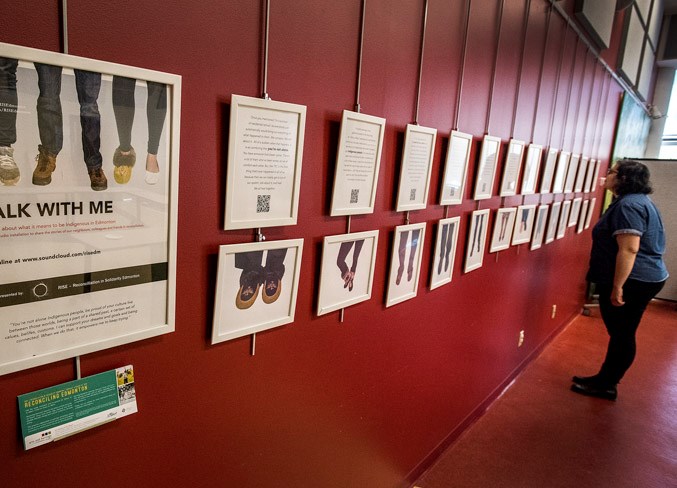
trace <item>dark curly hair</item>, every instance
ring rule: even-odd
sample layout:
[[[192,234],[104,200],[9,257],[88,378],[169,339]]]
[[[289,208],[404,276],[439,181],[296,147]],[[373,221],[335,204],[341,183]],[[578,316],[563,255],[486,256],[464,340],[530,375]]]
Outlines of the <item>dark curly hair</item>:
[[[649,194],[654,192],[650,182],[650,173],[648,167],[642,163],[634,160],[620,160],[613,169],[616,171],[616,178],[614,190],[617,195],[636,194]]]

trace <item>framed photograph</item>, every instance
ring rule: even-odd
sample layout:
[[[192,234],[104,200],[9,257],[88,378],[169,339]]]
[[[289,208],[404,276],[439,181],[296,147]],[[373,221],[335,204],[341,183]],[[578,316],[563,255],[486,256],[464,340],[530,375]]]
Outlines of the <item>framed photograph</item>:
[[[487,233],[490,209],[485,209],[472,212],[470,219],[470,223],[467,242],[464,273],[480,268],[483,264],[483,259]]]
[[[583,187],[583,192],[587,193],[591,192],[594,187],[593,181],[596,159],[591,159],[587,167],[585,179]]]
[[[437,233],[432,261],[432,268],[430,286],[431,290],[448,283],[452,281],[452,277],[458,238],[460,222],[460,216],[444,219],[438,221]]]
[[[572,227],[576,225],[578,221],[581,209],[582,200],[581,196],[573,199],[567,227]]]
[[[564,187],[564,193],[570,193],[574,191],[574,185],[576,176],[580,162],[580,154],[572,154],[571,156],[569,165],[567,171]]]
[[[545,164],[543,169],[540,189],[540,193],[550,193],[552,189],[556,163],[558,158],[559,152],[557,149],[551,148],[548,151]]]
[[[584,229],[588,229],[591,225],[591,221],[595,207],[596,202],[596,198],[592,198],[590,201],[585,218],[585,220]]]
[[[517,210],[512,239],[512,245],[517,245],[529,242],[531,239],[534,223],[536,205],[523,205],[518,206]]]
[[[512,138],[509,142],[499,194],[499,196],[512,196],[516,194],[517,190],[517,184],[521,171],[522,163],[524,158],[525,146],[525,142],[513,139]]]
[[[288,240],[225,245],[219,246],[218,268],[212,338],[212,344],[218,343],[283,325],[294,321],[295,310],[303,248],[303,239]]]
[[[570,152],[565,151],[561,151],[558,158],[554,176],[553,186],[552,187],[552,193],[555,194],[563,193],[565,181],[569,164],[569,161],[571,156]]]
[[[386,308],[410,299],[417,295],[418,283],[420,273],[426,223],[404,225],[396,227],[390,269],[386,301]]]
[[[530,249],[535,250],[541,247],[544,239],[546,227],[546,223],[549,209],[549,205],[539,205],[536,211],[536,215],[533,233],[531,241]]]
[[[534,194],[536,192],[536,188],[542,156],[543,148],[542,146],[535,144],[531,144],[528,146],[521,188],[521,194],[526,195]]]
[[[582,192],[584,189],[584,184],[586,176],[589,163],[589,157],[582,157],[581,160],[576,177],[574,187],[574,192]]]
[[[559,221],[557,230],[556,239],[560,239],[564,237],[566,232],[567,226],[568,221],[571,209],[571,200],[566,200],[562,202],[562,207]]]
[[[378,240],[378,230],[324,237],[317,315],[321,315],[359,303],[371,298]]]
[[[446,157],[443,177],[441,183],[440,198],[439,205],[453,205],[461,203],[465,193],[466,179],[471,147],[472,147],[472,135],[457,131],[452,131],[450,136],[449,145]]]
[[[561,203],[560,201],[554,202],[551,206],[550,216],[549,216],[545,239],[545,244],[549,244],[555,240],[556,232],[558,227],[558,223],[561,210]]]
[[[595,163],[595,167],[593,176],[591,184],[591,192],[596,190],[596,188],[599,183],[599,175],[601,162],[598,158]]]
[[[306,113],[306,106],[232,94],[231,101],[225,208],[225,230],[295,225],[297,221]]]
[[[586,201],[583,201],[581,209],[580,218],[578,219],[576,231],[577,233],[581,233],[584,229],[584,225],[587,218],[588,210],[590,202],[589,200],[584,200]]]
[[[517,208],[513,207],[508,208],[499,208],[496,214],[492,238],[489,249],[490,253],[501,251],[509,248],[511,244],[512,233],[514,226]]]
[[[17,83],[1,83],[3,94],[0,110],[0,125],[14,142],[3,148],[0,193],[2,203],[0,297],[0,375],[172,332],[175,327],[176,251],[181,93],[181,76],[144,69],[0,43],[0,70]]]
[[[406,129],[396,211],[405,211],[423,209],[427,206],[427,202],[437,130],[435,129],[412,124],[408,124]]]
[[[480,200],[491,198],[497,165],[500,151],[501,139],[493,136],[485,135],[483,139],[477,171],[476,182],[473,199]]]
[[[330,214],[333,216],[363,214],[373,213],[384,137],[386,120],[382,118],[346,110],[344,110],[342,117],[332,201]]]

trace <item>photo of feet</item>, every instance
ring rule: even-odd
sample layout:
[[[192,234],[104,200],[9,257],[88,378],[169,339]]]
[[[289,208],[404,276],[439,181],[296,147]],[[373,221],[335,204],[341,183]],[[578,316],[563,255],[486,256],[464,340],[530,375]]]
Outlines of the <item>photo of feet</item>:
[[[303,245],[303,239],[224,245],[219,247],[218,271],[212,337],[212,344],[225,341],[292,322],[294,318]]]
[[[421,264],[422,250],[424,246],[424,238],[426,223],[399,226],[395,228],[395,234],[386,301],[386,308],[416,296]]]
[[[430,284],[431,290],[448,283],[451,282],[453,272],[460,222],[460,217],[453,217],[438,221],[437,233],[432,260],[433,261]]]
[[[328,236],[324,238],[320,279],[317,314],[321,315],[362,302],[370,298],[374,274],[378,237],[378,231],[366,231],[340,235]]]

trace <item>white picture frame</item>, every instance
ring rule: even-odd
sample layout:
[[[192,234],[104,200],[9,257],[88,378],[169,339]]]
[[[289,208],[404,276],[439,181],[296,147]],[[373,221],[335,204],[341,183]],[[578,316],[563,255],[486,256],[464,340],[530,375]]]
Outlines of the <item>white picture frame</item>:
[[[227,230],[296,225],[298,211],[306,116],[306,106],[233,94],[231,98],[224,227]]]
[[[545,244],[549,244],[555,240],[557,230],[558,226],[559,218],[561,211],[561,200],[556,202],[552,203],[549,216],[545,239]]]
[[[521,205],[517,207],[517,209],[512,240],[512,245],[517,245],[527,243],[531,240],[534,224],[536,206],[534,203],[529,205]]]
[[[520,140],[510,139],[506,155],[505,160],[499,193],[501,197],[517,195],[517,184],[521,173],[522,165],[524,158],[526,142]]]
[[[450,135],[449,144],[445,160],[444,170],[441,182],[440,196],[439,205],[456,205],[462,203],[465,192],[468,166],[469,162],[473,139],[472,135],[457,131],[452,131]]]
[[[551,193],[555,171],[555,167],[558,159],[559,150],[554,148],[549,148],[547,154],[545,161],[545,164],[543,168],[540,189],[540,193],[544,194]]]
[[[572,200],[571,209],[568,222],[567,227],[571,227],[575,226],[578,222],[581,209],[582,201],[582,197],[577,197]]]
[[[397,200],[396,212],[422,209],[426,208],[430,184],[437,129],[412,124],[408,124],[406,128]]]
[[[23,174],[9,186],[3,186],[2,208],[23,208],[11,222],[16,231],[0,233],[4,263],[0,275],[0,375],[11,373],[173,332],[175,325],[177,233],[182,78],[177,75],[0,42],[0,56],[12,61],[8,69],[15,75],[18,106],[4,105],[3,110],[16,112],[17,141],[12,144],[14,159]],[[35,165],[27,163],[45,156],[38,146],[50,151],[37,127],[43,113],[37,103],[41,85],[52,87],[58,94],[60,107],[57,123],[64,140],[56,155],[56,168],[38,183],[30,177]],[[125,107],[132,116],[123,129],[144,158],[153,138],[160,172],[146,178],[143,166],[130,153],[120,162],[116,153],[122,144],[115,117],[115,105],[112,98],[114,82],[124,78],[130,84],[125,89],[132,99]],[[80,95],[84,103],[96,106],[96,115],[89,114],[87,119],[107,122],[84,130],[86,123],[80,116]],[[149,134],[146,110],[150,99],[151,109],[159,122],[156,139]],[[101,169],[107,177],[105,184],[89,176],[88,163],[92,169]],[[38,211],[47,208],[62,208],[55,212]],[[24,219],[29,214],[31,226]]]
[[[567,151],[560,151],[558,158],[553,181],[552,192],[554,194],[560,194],[564,192],[564,187],[568,169],[571,153]]]
[[[542,159],[543,147],[540,145],[532,143],[528,145],[525,161],[520,194],[525,195],[535,194]]]
[[[594,174],[596,163],[596,159],[590,159],[589,163],[587,167],[585,179],[583,187],[585,193],[589,193],[593,190],[594,186]]]
[[[545,236],[547,220],[550,206],[546,204],[537,206],[536,215],[532,237],[530,246],[530,250],[535,250],[541,248]]]
[[[564,193],[570,193],[574,191],[574,185],[578,168],[580,164],[581,154],[572,154],[570,160],[568,168],[564,185]]]
[[[591,220],[595,209],[596,201],[596,197],[590,200],[590,204],[589,204],[585,219],[584,229],[588,229],[589,228],[591,224]]]
[[[601,160],[597,159],[595,163],[594,175],[593,176],[591,184],[591,192],[596,190],[597,185],[602,185],[602,183],[599,179],[600,168],[601,164]]]
[[[470,216],[470,223],[467,238],[464,273],[466,273],[482,267],[485,249],[490,209],[474,210]]]
[[[584,156],[581,159],[577,173],[574,186],[574,192],[578,193],[584,191],[584,185],[588,167],[590,159]]]
[[[584,226],[587,219],[588,209],[589,208],[590,200],[584,200],[582,204],[580,215],[577,224],[576,233],[580,234],[584,230]]]
[[[514,207],[498,208],[495,216],[493,233],[489,248],[489,254],[507,249],[510,247],[517,209]]]
[[[324,237],[320,275],[317,314],[319,316],[371,299],[378,242],[378,230],[369,231],[329,236]]]
[[[500,154],[501,138],[492,136],[485,135],[482,142],[476,177],[476,181],[473,198],[475,200],[482,200],[491,198],[493,191],[496,169]]]
[[[431,268],[430,289],[433,290],[452,281],[460,223],[460,216],[442,219],[438,223]]]
[[[385,307],[389,307],[413,298],[417,296],[418,284],[421,269],[426,222],[414,224],[402,225],[395,228]]]
[[[330,215],[335,216],[365,214],[373,213],[377,189],[385,130],[386,119],[353,111],[343,110],[337,155],[337,162],[333,188]]]
[[[294,321],[303,248],[303,239],[286,240],[224,245],[219,246],[217,279],[211,345],[281,326]]]
[[[572,200],[565,200],[562,202],[562,206],[556,234],[556,239],[560,239],[565,236],[569,217],[571,209]]]

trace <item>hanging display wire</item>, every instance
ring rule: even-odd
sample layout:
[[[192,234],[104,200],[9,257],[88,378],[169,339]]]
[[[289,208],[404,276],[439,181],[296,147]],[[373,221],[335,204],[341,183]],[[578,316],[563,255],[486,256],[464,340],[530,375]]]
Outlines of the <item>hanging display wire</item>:
[[[586,47],[585,55],[583,62],[583,67],[580,80],[579,82],[577,100],[576,109],[574,117],[574,128],[572,136],[571,147],[572,153],[575,149],[576,139],[577,139],[578,125],[580,111],[583,87],[585,80],[585,76],[587,69],[587,61],[589,53],[589,49]]]
[[[593,74],[592,83],[589,92],[590,92],[590,96],[588,100],[588,106],[584,124],[583,129],[583,141],[581,150],[582,154],[586,154],[586,143],[589,138],[587,135],[588,128],[590,116],[590,112],[592,105],[593,96],[597,72],[594,68],[594,63],[593,66]]]
[[[262,98],[268,100],[270,99],[267,89],[268,67],[269,32],[270,16],[270,0],[265,0],[265,16],[264,39],[264,49],[263,72],[263,77]]]
[[[466,64],[465,66],[467,51],[467,42],[469,30],[469,24],[472,0],[466,0],[466,13],[464,27],[464,33],[461,52],[461,66],[457,89],[457,96],[454,119],[453,130],[458,130],[458,125],[460,113],[460,109],[462,98],[462,91]]]
[[[516,117],[519,104],[520,94],[520,87],[523,73],[526,47],[526,39],[528,31],[528,26],[531,4],[531,0],[527,0],[527,3],[523,20],[522,43],[522,50],[520,56],[518,75],[515,91],[515,104],[514,102],[510,134],[510,138],[514,137],[514,132],[516,121]]]
[[[605,117],[607,109],[610,90],[611,90],[611,81],[612,77],[607,74],[606,84],[606,88],[604,98],[604,103],[603,107],[602,114],[604,114],[601,119],[600,129],[596,144],[595,154],[598,159],[599,157],[599,149],[601,144],[601,140],[604,132],[604,128],[606,123],[606,117]]]
[[[419,126],[419,119],[420,97],[422,80],[423,62],[424,58],[425,42],[426,33],[427,27],[428,5],[428,0],[425,0],[421,41],[419,63],[419,67],[417,89],[416,99],[415,106],[415,124]]]
[[[595,118],[591,140],[591,146],[589,155],[592,159],[593,151],[595,146],[596,136],[599,124],[600,117],[600,113],[601,101],[603,93],[604,85],[604,78],[600,83],[599,89],[599,93],[597,99],[595,111]],[[599,66],[596,72],[601,72],[603,76],[603,70]]]
[[[557,73],[554,91],[554,98],[551,109],[548,132],[547,145],[548,150],[551,148],[552,138],[554,127],[554,122],[557,104],[559,100],[559,87],[561,79],[563,60],[568,33],[568,23],[566,27],[558,58],[558,64]],[[534,119],[534,128],[531,132],[535,131],[535,126],[536,122]]]
[[[356,90],[356,95],[354,109],[355,112],[360,113],[361,108],[360,103],[361,77],[362,69],[363,51],[365,27],[366,7],[367,0],[362,0],[361,20],[358,60]],[[348,235],[351,231],[351,216],[348,214],[346,224],[346,232]],[[339,324],[344,322],[345,309],[341,308],[339,312]]]
[[[530,137],[530,141],[533,142],[535,132],[542,85],[542,81],[544,69],[544,65],[548,47],[550,24],[552,13],[552,8],[548,7],[546,17],[544,44],[539,71],[534,107],[532,115],[532,124]]]
[[[65,55],[69,53],[68,30],[68,19],[67,0],[61,0],[61,7],[62,51]],[[80,356],[74,356],[74,367],[75,371],[76,379],[81,379],[81,360]]]
[[[571,70],[570,68],[569,82],[567,92],[567,101],[565,109],[565,116],[562,131],[560,143],[560,149],[564,149],[563,145],[564,143],[568,121],[569,112],[571,96],[571,92],[573,81],[578,51],[579,38],[576,36],[576,41],[572,63]]]
[[[491,78],[490,96],[487,108],[486,119],[485,134],[488,135],[489,133],[491,114],[495,89],[496,74],[497,68],[502,30],[502,22],[505,0],[501,0],[499,9],[497,35],[495,54]]]
[[[564,20],[569,25],[570,25],[579,38],[583,41],[596,58],[602,65],[607,72],[619,85],[645,112],[649,116],[649,109],[645,103],[640,99],[629,84],[610,67],[606,61],[601,57],[599,52],[595,46],[588,40],[586,36],[566,12],[561,5],[561,0],[549,0],[551,5]]]
[[[360,35],[359,47],[358,60],[357,83],[356,90],[356,98],[355,102],[354,111],[360,113],[360,100],[361,78],[362,69],[363,51],[364,36],[365,28],[365,24],[366,8],[367,0],[362,0],[361,24]]]

